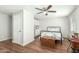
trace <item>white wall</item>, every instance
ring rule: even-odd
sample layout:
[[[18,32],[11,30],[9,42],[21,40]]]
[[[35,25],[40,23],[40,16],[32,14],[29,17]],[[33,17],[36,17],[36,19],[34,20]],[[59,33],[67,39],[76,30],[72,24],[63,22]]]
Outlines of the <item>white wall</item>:
[[[9,27],[10,37],[12,40],[12,29],[13,31],[12,24],[12,15],[10,15],[9,18]]]
[[[73,13],[69,16],[70,21],[71,19],[71,25],[70,23],[71,27],[70,26],[71,30],[69,31],[74,32],[78,32],[79,34],[79,7],[77,7]]]
[[[24,46],[29,43],[33,41],[34,39],[34,18],[32,14],[28,11],[24,9],[22,10],[17,12],[13,14],[13,41],[11,42],[19,44],[23,46]]]
[[[33,41],[34,39],[34,18],[33,14],[26,10],[24,10],[23,13],[23,19],[24,17],[23,22],[23,37],[24,41],[23,39],[23,45],[25,45]]]
[[[14,15],[13,13],[13,31],[14,29],[13,34],[13,42],[21,45],[24,46],[29,43],[33,41],[34,39],[34,18],[32,14],[28,11],[23,9],[23,10],[20,11],[15,13]]]
[[[23,35],[22,37],[23,33],[22,35],[23,31],[22,29],[23,25],[22,26],[23,22],[22,24],[23,20],[23,12],[21,11],[19,11],[15,13],[12,15],[12,23],[13,33],[11,34],[13,34],[12,38],[13,36],[12,40],[13,38],[12,42],[15,43],[22,45],[23,45]]]
[[[11,35],[10,28],[11,27],[10,24],[10,20],[11,20],[9,15],[2,13],[0,13],[0,41],[5,41],[3,40],[11,39]]]
[[[63,36],[67,36],[69,32],[69,19],[66,17],[60,17],[58,18],[52,18],[40,19],[40,29],[43,30],[47,30],[47,27],[50,26],[60,26],[63,34]]]

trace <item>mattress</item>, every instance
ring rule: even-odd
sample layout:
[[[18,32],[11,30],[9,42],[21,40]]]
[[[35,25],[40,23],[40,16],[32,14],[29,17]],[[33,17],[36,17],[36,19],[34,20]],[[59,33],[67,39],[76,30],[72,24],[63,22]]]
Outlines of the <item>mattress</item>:
[[[61,33],[59,32],[42,32],[41,35],[41,37],[46,36],[51,36],[55,38],[57,39],[55,40],[61,40],[62,36],[61,38]]]

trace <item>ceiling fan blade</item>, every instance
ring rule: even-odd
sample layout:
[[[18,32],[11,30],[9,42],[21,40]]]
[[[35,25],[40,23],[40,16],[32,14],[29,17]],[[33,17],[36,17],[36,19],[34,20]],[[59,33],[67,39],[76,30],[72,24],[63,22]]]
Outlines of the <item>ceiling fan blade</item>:
[[[46,10],[50,9],[52,6],[53,5],[49,5]]]
[[[44,12],[38,12],[40,13],[36,13],[39,14]]]
[[[50,12],[57,12],[55,11],[47,11]]]
[[[40,10],[42,11],[43,10],[39,8],[35,8],[35,9]]]

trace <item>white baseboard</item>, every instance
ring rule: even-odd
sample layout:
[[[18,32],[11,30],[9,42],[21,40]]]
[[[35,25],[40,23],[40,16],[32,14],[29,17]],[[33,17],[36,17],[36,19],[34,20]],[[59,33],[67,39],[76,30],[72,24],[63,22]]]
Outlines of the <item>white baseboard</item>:
[[[23,46],[23,43],[15,42],[17,41],[12,40],[12,42],[17,44]]]
[[[10,37],[5,37],[7,38],[0,39],[0,41],[3,41],[11,39]]]
[[[23,43],[23,46],[25,46],[30,43],[34,41],[34,39],[31,40],[26,43]]]

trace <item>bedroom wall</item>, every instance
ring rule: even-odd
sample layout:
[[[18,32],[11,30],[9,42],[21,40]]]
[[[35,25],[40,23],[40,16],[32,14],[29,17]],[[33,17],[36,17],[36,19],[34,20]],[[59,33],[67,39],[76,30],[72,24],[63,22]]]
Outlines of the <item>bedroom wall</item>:
[[[78,32],[79,34],[79,6],[77,6],[77,7],[74,11],[69,17],[69,18],[71,22],[70,26],[71,25],[70,27],[72,29],[69,31],[74,32]]]
[[[4,13],[0,12],[0,41],[5,41],[3,40],[11,39],[11,30],[10,32],[11,25],[10,24],[11,20],[10,16]]]
[[[23,46],[24,46],[33,41],[34,39],[34,18],[33,14],[26,10],[27,9],[22,9],[24,10],[19,11],[14,14],[13,15],[13,41],[12,42],[19,44]],[[17,38],[18,38],[18,39],[17,40]]]
[[[69,21],[68,17],[60,17],[56,18],[52,18],[40,19],[40,29],[43,30],[47,30],[45,29],[49,26],[60,26],[64,37],[66,37],[69,33],[70,26],[69,25]]]
[[[33,41],[34,39],[34,18],[33,14],[25,9],[23,11],[23,46]]]

